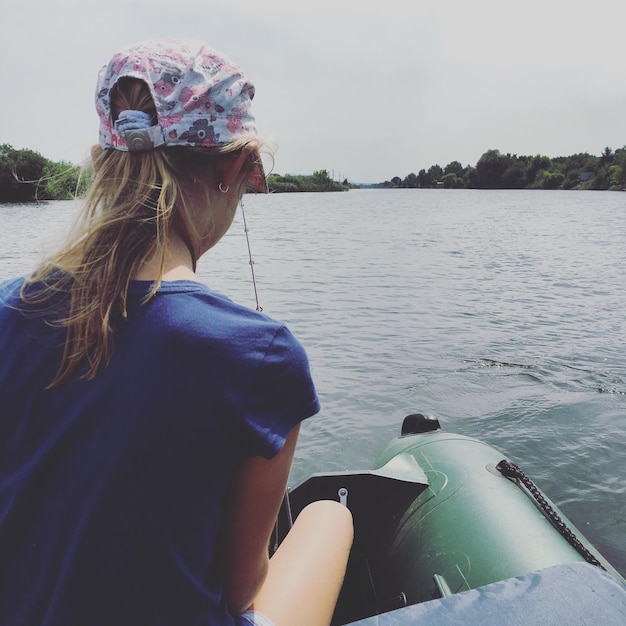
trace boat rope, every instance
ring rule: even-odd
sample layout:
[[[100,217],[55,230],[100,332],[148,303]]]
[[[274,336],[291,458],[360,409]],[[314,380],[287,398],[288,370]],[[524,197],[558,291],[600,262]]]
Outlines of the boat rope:
[[[254,290],[256,305],[256,310],[260,312],[263,310],[259,303],[258,293],[257,288],[255,275],[254,268],[254,263],[251,252],[251,249],[246,220],[244,207],[243,200],[241,200],[240,203],[244,226],[244,230],[246,239],[249,258],[249,263],[251,271],[252,281]]]
[[[496,468],[501,474],[507,478],[515,480],[518,485],[521,483],[534,499],[537,503],[540,509],[557,530],[580,555],[584,558],[586,562],[606,570],[599,561],[582,543],[571,529],[567,525],[542,494],[536,485],[525,474],[518,465],[505,459],[496,464]]]

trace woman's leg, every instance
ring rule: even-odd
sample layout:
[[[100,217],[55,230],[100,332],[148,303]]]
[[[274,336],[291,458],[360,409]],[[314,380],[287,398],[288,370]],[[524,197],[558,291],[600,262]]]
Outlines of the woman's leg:
[[[353,526],[351,513],[345,506],[333,501],[317,501],[305,507],[295,521],[293,527],[271,559],[267,577],[251,608],[267,616],[278,626],[329,626],[344,577],[353,537]]]

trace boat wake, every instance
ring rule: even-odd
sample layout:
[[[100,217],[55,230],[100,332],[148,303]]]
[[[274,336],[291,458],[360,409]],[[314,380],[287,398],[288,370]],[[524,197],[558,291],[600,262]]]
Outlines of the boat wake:
[[[500,375],[509,376],[523,376],[537,382],[562,387],[573,387],[596,391],[602,393],[621,395],[626,396],[626,381],[621,380],[612,373],[600,371],[590,368],[571,365],[562,361],[551,361],[542,365],[523,363],[487,358],[479,358],[477,359],[464,359],[464,363],[471,364],[468,369],[479,368],[494,368],[503,370]]]

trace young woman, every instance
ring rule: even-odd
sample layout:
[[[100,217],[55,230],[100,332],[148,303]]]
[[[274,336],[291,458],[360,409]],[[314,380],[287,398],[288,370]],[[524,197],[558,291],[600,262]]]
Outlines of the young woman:
[[[318,502],[305,509],[274,556],[268,559],[269,540],[286,485],[301,421],[315,414],[319,408],[304,349],[283,325],[209,290],[195,278],[196,263],[228,230],[246,185],[266,189],[251,103],[255,90],[238,66],[203,43],[166,40],[145,42],[116,54],[99,75],[96,104],[100,120],[100,141],[93,151],[95,178],[79,225],[63,249],[43,263],[30,278],[8,281],[0,290],[0,624],[39,626],[268,625],[283,626],[329,624],[341,585],[352,539],[352,522],[348,509],[334,502]]]

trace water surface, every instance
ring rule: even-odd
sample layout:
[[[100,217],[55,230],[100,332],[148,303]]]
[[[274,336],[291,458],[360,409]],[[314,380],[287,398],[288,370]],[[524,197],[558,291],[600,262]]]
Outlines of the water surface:
[[[260,303],[266,313],[286,322],[307,348],[322,404],[320,416],[305,423],[291,479],[294,484],[313,471],[369,467],[388,440],[398,434],[403,415],[417,411],[437,416],[446,430],[482,438],[519,463],[621,572],[626,574],[626,341],[624,276],[626,268],[626,194],[615,192],[568,192],[448,190],[360,190],[347,193],[247,196],[244,200]],[[0,206],[0,278],[26,272],[65,229],[76,209],[75,203],[49,203],[44,205]],[[228,234],[199,264],[199,275],[208,285],[251,307],[256,306],[241,215]]]

